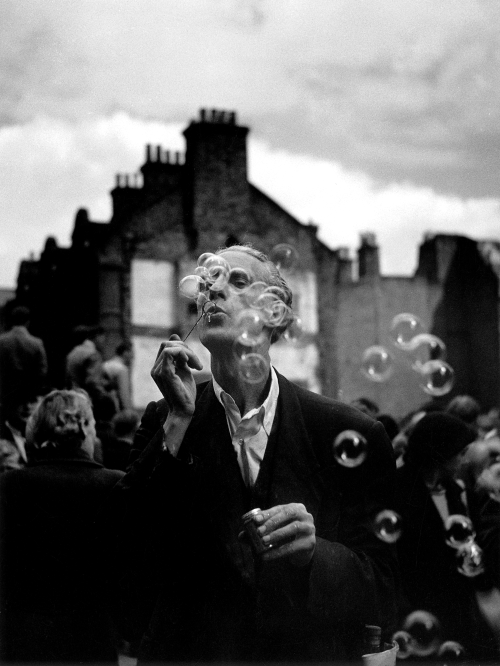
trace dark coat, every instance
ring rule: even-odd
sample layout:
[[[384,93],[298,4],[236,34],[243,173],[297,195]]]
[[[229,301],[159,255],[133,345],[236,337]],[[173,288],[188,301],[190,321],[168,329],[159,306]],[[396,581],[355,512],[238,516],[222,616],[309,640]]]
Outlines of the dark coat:
[[[9,331],[0,335],[0,419],[8,418],[9,414],[16,406],[41,394],[45,386],[47,371],[47,360],[44,346],[42,340],[31,335],[24,326],[16,326]]]
[[[320,660],[359,655],[359,636],[365,622],[390,627],[394,609],[395,553],[393,547],[377,539],[370,526],[375,513],[391,506],[395,466],[391,446],[381,425],[352,408],[297,387],[278,374],[280,390],[276,417],[255,487],[249,492],[244,486],[228,430],[225,413],[209,383],[200,388],[195,413],[176,459],[161,450],[161,426],[167,413],[164,401],[149,404],[134,442],[136,460],[116,490],[125,517],[123,525],[132,560],[126,593],[142,612],[146,630],[141,649],[142,661],[185,660],[193,661]],[[266,508],[292,502],[302,502],[315,519],[317,544],[312,564],[301,570],[284,561],[263,564],[254,561],[249,545],[238,538],[242,515],[251,508]],[[335,462],[331,443],[345,429],[355,429],[367,438],[369,445],[367,460],[358,468],[348,469]],[[140,627],[136,614],[129,618],[130,626]]]
[[[40,663],[46,661],[73,663],[90,662],[99,663],[116,661],[116,653],[110,631],[108,608],[108,591],[105,574],[106,562],[105,536],[111,527],[102,520],[104,506],[110,490],[122,476],[123,472],[107,470],[80,451],[65,459],[53,456],[37,462],[31,462],[23,469],[0,474],[0,510],[1,514],[0,539],[1,554],[2,662]]]
[[[403,593],[400,604],[400,619],[413,610],[425,610],[435,615],[441,624],[443,640],[455,640],[465,647],[469,658],[489,658],[495,655],[492,636],[480,615],[475,598],[475,581],[458,572],[456,550],[447,545],[444,524],[419,469],[410,463],[397,470],[396,507],[402,518],[402,535],[397,543]]]

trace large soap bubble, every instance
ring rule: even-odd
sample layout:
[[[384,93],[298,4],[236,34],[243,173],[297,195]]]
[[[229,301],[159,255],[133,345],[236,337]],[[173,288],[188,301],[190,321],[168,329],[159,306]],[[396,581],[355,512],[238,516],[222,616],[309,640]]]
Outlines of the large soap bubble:
[[[340,433],[335,439],[333,445],[333,451],[335,460],[341,465],[348,468],[352,468],[357,467],[363,463],[367,455],[367,441],[363,435],[353,430],[347,430]]]
[[[229,279],[231,268],[228,262],[220,255],[211,255],[204,261],[203,266],[207,270],[208,274],[206,280],[210,290],[215,292],[224,290],[223,289],[227,286]]]
[[[264,281],[255,281],[246,288],[244,292],[244,296],[245,300],[249,307],[253,308],[258,307],[257,304],[259,298],[269,286]]]
[[[466,544],[473,541],[475,537],[475,532],[471,520],[466,516],[458,514],[449,515],[445,522],[445,527],[446,543],[453,548],[457,549]]]
[[[303,327],[302,320],[297,315],[293,315],[292,319],[283,334],[283,338],[288,342],[294,345],[300,345],[303,340]]]
[[[452,367],[446,362],[438,360],[432,360],[424,364],[419,370],[420,378],[420,385],[424,391],[429,395],[438,397],[449,393],[453,386],[454,382],[454,372]]]
[[[181,280],[179,284],[179,291],[182,296],[191,300],[196,300],[199,296],[203,290],[205,284],[203,279],[197,275],[188,275]]]
[[[421,320],[416,316],[410,313],[401,313],[394,317],[390,325],[389,336],[394,345],[400,349],[405,350],[410,349],[411,343],[414,337],[419,334],[425,332],[425,329]]]
[[[362,358],[361,370],[365,377],[371,381],[381,383],[387,380],[392,375],[394,367],[393,364],[393,358],[389,351],[384,347],[379,345],[373,345],[364,351]]]
[[[269,256],[271,261],[277,266],[279,270],[289,270],[294,267],[298,259],[298,252],[293,246],[286,244],[277,244],[271,251]]]
[[[434,360],[440,360],[444,361],[446,354],[446,347],[443,341],[436,336],[428,333],[423,333],[414,337],[409,344],[409,353],[411,357],[412,365],[414,369],[419,370],[429,361]]]
[[[265,358],[260,354],[251,352],[251,353],[244,355],[239,362],[239,373],[243,380],[248,383],[258,383],[266,379],[269,371],[269,365]]]
[[[392,510],[387,509],[378,513],[374,520],[373,529],[376,536],[381,540],[387,543],[395,543],[400,538],[402,531],[402,521],[400,516]]]
[[[409,614],[406,618],[403,624],[403,630],[407,631],[412,638],[412,650],[413,654],[419,657],[426,657],[435,653],[438,649],[441,643],[440,636],[441,628],[438,619],[432,614],[424,610],[417,610]]]

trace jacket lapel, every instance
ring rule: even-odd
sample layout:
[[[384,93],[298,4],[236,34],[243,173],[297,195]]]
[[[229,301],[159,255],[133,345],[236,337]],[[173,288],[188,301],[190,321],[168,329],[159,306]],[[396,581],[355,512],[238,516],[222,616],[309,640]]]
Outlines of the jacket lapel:
[[[301,405],[293,385],[278,373],[279,393],[277,410],[275,420],[277,427],[273,428],[253,493],[254,505],[269,508],[276,505],[297,502],[303,503],[309,512],[315,517],[318,510],[323,482],[320,476],[320,467],[309,438],[303,418]]]

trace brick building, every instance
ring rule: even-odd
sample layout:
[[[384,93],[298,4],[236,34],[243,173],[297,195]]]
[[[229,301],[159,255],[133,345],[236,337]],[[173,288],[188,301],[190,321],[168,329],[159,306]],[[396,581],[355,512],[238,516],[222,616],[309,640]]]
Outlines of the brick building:
[[[160,341],[173,332],[185,335],[197,318],[193,305],[178,297],[178,280],[192,272],[198,255],[223,245],[249,241],[267,253],[278,243],[289,243],[298,249],[299,259],[294,271],[286,275],[294,292],[295,307],[304,322],[305,336],[298,347],[281,341],[272,347],[273,363],[289,378],[316,391],[350,400],[363,394],[374,398],[384,410],[399,416],[427,400],[411,372],[402,365],[386,383],[371,383],[359,372],[361,352],[370,345],[386,342],[387,328],[395,314],[410,311],[421,317],[428,329],[444,338],[456,375],[455,392],[470,392],[486,407],[499,404],[499,356],[498,279],[494,264],[497,247],[454,236],[427,237],[421,248],[419,266],[413,278],[380,276],[375,235],[364,234],[355,263],[344,248],[332,250],[319,241],[315,225],[304,225],[247,180],[247,127],[238,125],[235,112],[205,111],[185,129],[186,155],[147,145],[145,161],[138,174],[118,175],[112,192],[113,212],[109,223],[91,221],[85,208],[77,211],[70,248],[61,248],[49,237],[39,259],[21,262],[16,299],[32,308],[33,331],[46,342],[55,384],[62,383],[64,355],[69,350],[71,328],[80,323],[102,323],[107,333],[107,354],[123,336],[132,338],[135,352],[133,375],[134,402],[139,408],[158,395],[148,374]],[[208,368],[208,355],[193,333],[189,340]]]

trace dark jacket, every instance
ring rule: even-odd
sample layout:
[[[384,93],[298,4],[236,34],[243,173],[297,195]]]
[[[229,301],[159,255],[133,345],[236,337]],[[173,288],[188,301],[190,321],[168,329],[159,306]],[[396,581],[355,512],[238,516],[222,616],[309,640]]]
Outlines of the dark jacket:
[[[41,394],[45,387],[47,372],[47,360],[44,346],[42,340],[31,335],[24,326],[15,326],[9,331],[0,335],[0,419],[8,418],[13,409],[19,404],[28,401]]]
[[[52,456],[29,464],[25,469],[6,472],[0,476],[0,511],[2,519],[0,527],[1,571],[2,662],[40,663],[46,661],[73,663],[89,662],[100,663],[117,661],[111,633],[108,609],[109,592],[106,580],[106,536],[111,527],[103,519],[103,509],[111,488],[123,476],[123,472],[106,470],[81,451],[67,458]]]
[[[115,490],[123,515],[124,538],[130,547],[131,566],[123,578],[130,605],[142,612],[144,633],[140,661],[180,661],[322,660],[359,656],[359,638],[364,623],[381,624],[387,630],[393,621],[396,562],[393,547],[377,539],[370,526],[377,512],[391,506],[395,466],[391,446],[381,425],[352,408],[297,387],[278,374],[280,390],[276,418],[255,486],[250,492],[244,486],[228,430],[225,413],[209,383],[200,387],[195,413],[176,459],[161,450],[161,425],[167,415],[165,401],[149,404],[136,437],[133,466]],[[249,545],[238,537],[243,513],[254,507],[267,508],[292,502],[302,502],[315,519],[317,544],[311,566],[299,570],[283,560],[265,564],[254,560]],[[368,439],[368,459],[358,468],[347,469],[334,461],[332,446],[335,436],[347,429],[355,429]],[[128,618],[130,626],[141,627],[137,613]]]
[[[440,622],[442,640],[452,640],[463,644],[469,658],[492,658],[495,654],[492,636],[480,615],[475,598],[475,587],[476,581],[459,573],[455,549],[447,545],[444,524],[418,467],[408,463],[397,471],[396,511],[402,516],[402,535],[397,544],[401,574],[403,595],[400,602],[400,619],[413,610],[423,610],[431,612]]]

